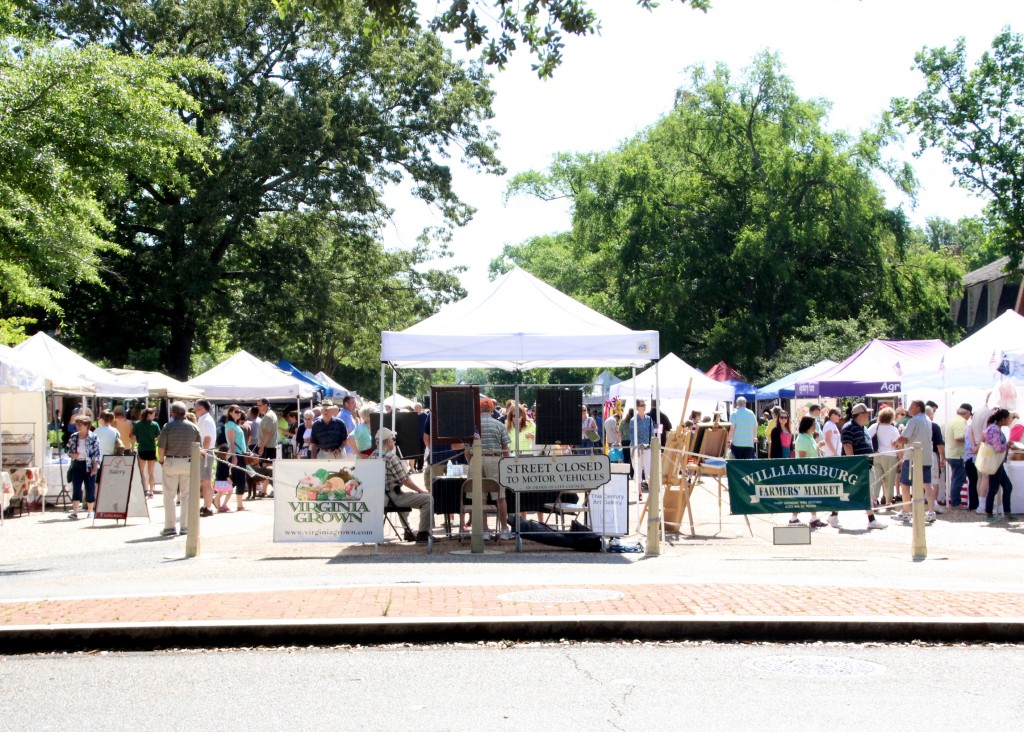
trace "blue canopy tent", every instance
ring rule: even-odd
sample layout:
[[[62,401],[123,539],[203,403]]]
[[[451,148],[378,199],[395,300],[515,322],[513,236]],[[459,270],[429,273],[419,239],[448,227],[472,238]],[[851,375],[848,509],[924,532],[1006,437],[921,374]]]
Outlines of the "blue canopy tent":
[[[757,390],[756,395],[757,400],[794,399],[796,395],[795,387],[797,382],[827,371],[837,364],[833,360],[825,359],[815,364],[787,375]]]
[[[756,393],[756,387],[749,383],[737,380],[726,380],[721,382],[732,387],[734,391],[734,398],[744,397],[748,402],[753,403]]]
[[[326,397],[333,397],[333,389],[309,377],[303,372],[286,360],[280,359],[275,365],[296,379],[312,386],[320,392],[321,398]]]

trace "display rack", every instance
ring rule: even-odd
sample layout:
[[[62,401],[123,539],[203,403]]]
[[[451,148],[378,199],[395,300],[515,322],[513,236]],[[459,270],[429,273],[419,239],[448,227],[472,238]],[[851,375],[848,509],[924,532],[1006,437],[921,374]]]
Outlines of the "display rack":
[[[34,445],[35,437],[33,423],[20,423],[14,422],[5,424],[0,435],[0,462],[4,471],[10,471],[34,465],[35,451]],[[18,431],[22,429],[26,431]]]

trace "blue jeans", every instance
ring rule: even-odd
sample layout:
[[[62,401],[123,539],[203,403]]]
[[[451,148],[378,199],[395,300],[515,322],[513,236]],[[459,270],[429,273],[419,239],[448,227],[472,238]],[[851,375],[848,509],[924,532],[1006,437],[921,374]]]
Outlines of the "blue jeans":
[[[967,472],[964,459],[951,458],[947,458],[947,463],[950,469],[950,484],[948,496],[948,505],[956,507],[961,505],[961,490],[967,476]]]
[[[987,514],[993,514],[995,496],[998,489],[1002,487],[1002,502],[1004,515],[1009,515],[1011,512],[1011,494],[1013,486],[1005,470],[1005,466],[1001,464],[995,473],[990,476],[988,492],[986,499],[985,508]]]
[[[87,467],[87,461],[75,459],[72,463],[71,471],[72,485],[72,501],[81,501],[83,496],[83,483],[85,490],[85,501],[88,503],[95,503],[95,476],[91,475]]]

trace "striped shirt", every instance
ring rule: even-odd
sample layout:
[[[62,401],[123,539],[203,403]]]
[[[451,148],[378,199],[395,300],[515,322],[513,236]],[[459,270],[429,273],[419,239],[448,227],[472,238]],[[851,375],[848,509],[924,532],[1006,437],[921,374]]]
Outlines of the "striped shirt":
[[[165,427],[159,435],[158,442],[163,458],[191,458],[191,444],[201,444],[201,437],[198,427],[186,419],[176,419]]]

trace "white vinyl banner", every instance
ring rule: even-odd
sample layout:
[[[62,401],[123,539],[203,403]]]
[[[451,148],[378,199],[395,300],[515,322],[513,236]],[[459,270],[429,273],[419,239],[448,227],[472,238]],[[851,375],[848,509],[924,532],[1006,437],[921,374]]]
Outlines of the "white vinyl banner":
[[[383,541],[385,493],[384,461],[375,459],[351,461],[294,459],[274,461],[274,542],[352,542],[375,543]]]

